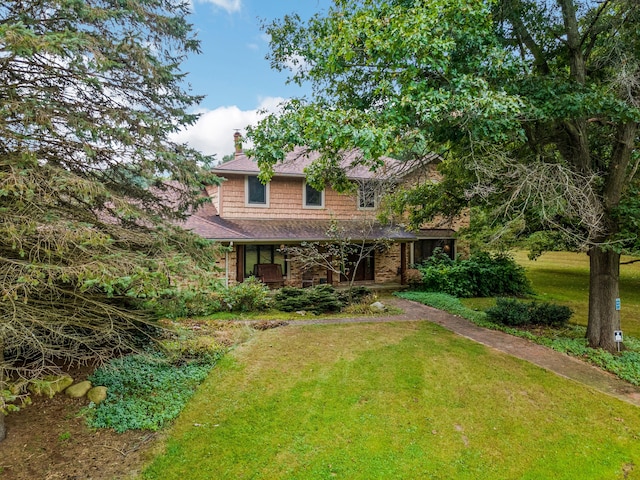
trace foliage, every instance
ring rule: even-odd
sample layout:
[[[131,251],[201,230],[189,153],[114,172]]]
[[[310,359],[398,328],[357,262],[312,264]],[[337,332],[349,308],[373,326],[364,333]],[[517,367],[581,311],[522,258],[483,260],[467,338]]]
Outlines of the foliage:
[[[112,360],[107,364],[95,371],[88,379],[94,384],[108,387],[108,395],[105,401],[88,409],[88,424],[95,428],[112,428],[119,433],[132,429],[158,430],[176,417],[193,394],[196,388],[205,378],[222,353],[221,349],[217,347],[208,348],[185,346],[183,352],[189,361],[178,361],[174,355],[170,360],[159,354],[135,354]]]
[[[495,306],[490,308],[486,311],[487,319],[495,323],[511,326],[518,326],[527,325],[532,323],[532,317],[528,302],[521,302],[515,299],[507,298],[498,298]]]
[[[280,71],[296,65],[290,78],[294,83],[310,83],[314,91],[310,99],[294,99],[247,132],[265,176],[297,144],[323,152],[313,174],[324,168],[327,179],[340,185],[340,152],[358,150],[361,156],[355,161],[376,170],[383,155],[418,161],[439,155],[440,182],[420,181],[396,191],[389,216],[407,213],[414,227],[441,217],[450,218],[473,206],[484,214],[470,233],[480,242],[506,245],[521,241],[538,232],[546,232],[531,243],[535,254],[556,244],[578,251],[590,251],[594,260],[592,281],[611,279],[606,288],[593,289],[588,332],[591,345],[612,349],[611,335],[619,318],[611,313],[617,289],[616,275],[619,252],[638,253],[640,234],[634,192],[638,192],[638,140],[640,117],[640,37],[637,33],[640,15],[636,0],[596,2],[588,0],[501,0],[495,1],[455,0],[336,0],[331,8],[305,21],[292,14],[265,26],[271,40],[271,64]]]
[[[573,312],[569,307],[554,304],[546,302],[524,302],[509,298],[498,298],[495,306],[486,310],[488,320],[495,323],[511,326],[538,325],[547,325],[555,327],[562,327],[567,324]]]
[[[209,284],[217,248],[174,225],[199,204],[203,184],[218,181],[208,170],[209,159],[193,149],[171,141],[169,136],[198,117],[188,112],[201,99],[184,90],[184,76],[179,67],[186,55],[198,52],[199,46],[185,17],[190,11],[188,3],[180,0],[81,1],[29,0],[0,4],[0,256],[0,391],[6,377],[32,378],[57,370],[57,365],[109,357],[138,346],[142,337],[154,332],[144,326],[154,321],[142,303],[184,283]]]
[[[338,292],[339,299],[346,305],[351,304],[356,304],[364,300],[372,295],[372,290],[365,286],[359,285],[357,286],[353,286],[345,290]]]
[[[269,307],[271,302],[269,287],[263,283],[258,279],[254,277],[250,277],[243,282],[229,287],[224,294],[224,300],[229,310],[236,312],[249,312],[265,310]]]
[[[304,289],[292,287],[284,287],[275,294],[274,299],[276,308],[285,312],[302,311],[309,311],[315,314],[319,314],[339,311],[345,305],[333,286],[329,285],[319,285]]]
[[[208,287],[204,286],[199,288],[195,286],[191,287],[171,289],[156,297],[144,302],[144,307],[152,311],[156,316],[177,319],[175,318],[196,317],[210,315],[227,309],[224,297],[224,293],[225,289],[219,285],[215,284]]]
[[[416,267],[422,275],[422,280],[418,287],[426,290],[443,292],[458,297],[487,297],[501,295],[523,295],[531,292],[531,286],[525,274],[524,268],[518,265],[513,258],[505,254],[498,254],[492,255],[483,251],[475,253],[468,259],[458,258],[454,260],[442,252],[436,251],[434,255]]]

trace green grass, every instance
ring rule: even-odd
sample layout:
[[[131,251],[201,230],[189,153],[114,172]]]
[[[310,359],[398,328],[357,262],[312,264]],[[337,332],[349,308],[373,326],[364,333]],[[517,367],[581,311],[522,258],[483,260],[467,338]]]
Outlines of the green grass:
[[[360,316],[373,316],[402,314],[401,310],[389,305],[385,312],[380,312],[370,311],[365,314],[359,305],[345,307],[342,312],[336,313],[328,313],[317,315],[307,311],[306,315],[301,315],[295,312],[285,312],[274,309],[264,311],[252,312],[219,312],[202,318],[204,319],[218,321],[232,321],[236,320],[243,321],[283,321],[294,320],[315,319],[328,317],[335,318],[349,318],[355,315]],[[388,300],[392,295],[387,292],[375,295],[374,299],[387,305]],[[357,313],[353,312],[357,309]]]
[[[168,434],[164,451],[143,473],[145,479],[420,479],[599,479],[636,478],[640,464],[640,419],[637,408],[455,335],[430,323],[292,326],[263,332],[222,360],[202,386]]]

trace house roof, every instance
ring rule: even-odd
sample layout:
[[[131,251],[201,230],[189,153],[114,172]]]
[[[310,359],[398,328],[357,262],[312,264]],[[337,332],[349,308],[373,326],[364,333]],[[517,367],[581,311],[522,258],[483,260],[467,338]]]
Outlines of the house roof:
[[[348,178],[352,179],[393,178],[402,177],[424,164],[439,159],[437,155],[431,154],[424,158],[415,161],[405,162],[388,157],[382,157],[383,166],[374,171],[367,167],[359,164],[362,158],[359,150],[351,150],[343,153],[340,164],[344,168]],[[284,160],[274,165],[274,175],[282,176],[305,177],[304,169],[320,158],[322,154],[304,147],[296,147],[293,151],[288,152]],[[221,164],[213,168],[213,172],[219,175],[230,174],[256,174],[260,172],[257,162],[240,151],[233,160]]]
[[[230,220],[221,218],[215,215],[207,215],[204,211],[199,211],[194,215],[190,216],[182,226],[205,238],[223,242],[232,241],[242,243],[264,243],[314,241],[325,241],[333,239],[328,233],[332,222],[328,220],[285,219],[279,220],[270,219],[260,220],[256,219]],[[341,220],[339,224],[344,230],[342,235],[357,240],[373,240],[381,238],[386,238],[395,241],[412,241],[417,239],[434,238],[452,238],[454,231],[441,229],[424,230],[414,233],[397,226],[387,226],[379,224],[368,225],[358,220]]]
[[[220,241],[234,241],[242,243],[304,241],[323,241],[332,239],[328,232],[331,226],[331,220],[313,220],[293,219],[275,220],[271,219],[261,220],[229,220],[214,216],[207,216],[193,215],[186,220],[184,227],[205,238]],[[398,241],[416,239],[415,235],[402,229],[395,227],[384,226],[377,224],[363,228],[362,222],[354,221],[340,221],[340,225],[344,230],[344,236],[357,240],[371,240],[381,238],[387,238]]]

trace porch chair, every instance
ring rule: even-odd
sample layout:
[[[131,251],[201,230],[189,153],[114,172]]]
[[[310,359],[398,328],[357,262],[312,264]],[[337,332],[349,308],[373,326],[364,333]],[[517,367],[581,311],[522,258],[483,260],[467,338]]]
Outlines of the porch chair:
[[[282,268],[280,264],[256,264],[254,267],[254,275],[258,278],[264,283],[271,288],[281,287],[284,286],[284,281],[283,277]]]

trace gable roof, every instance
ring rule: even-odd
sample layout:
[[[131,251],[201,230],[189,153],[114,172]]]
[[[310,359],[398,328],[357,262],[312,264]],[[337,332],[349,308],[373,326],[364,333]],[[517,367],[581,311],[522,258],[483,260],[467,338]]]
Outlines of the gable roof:
[[[402,161],[387,157],[382,157],[383,166],[375,171],[359,163],[362,157],[358,150],[351,150],[343,153],[340,163],[345,170],[348,178],[355,180],[365,180],[377,178],[394,178],[403,177],[420,166],[438,159],[437,154],[431,154],[421,159],[413,161]],[[306,176],[304,170],[315,161],[321,158],[321,153],[304,147],[295,147],[293,151],[287,153],[284,160],[274,165],[274,173],[278,176],[302,177]],[[240,151],[233,160],[220,164],[213,168],[213,172],[221,176],[228,174],[257,175],[260,171],[257,162]]]

